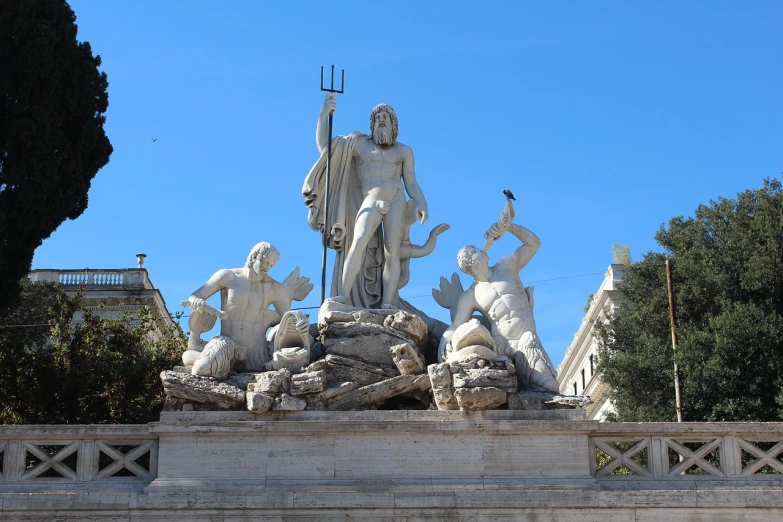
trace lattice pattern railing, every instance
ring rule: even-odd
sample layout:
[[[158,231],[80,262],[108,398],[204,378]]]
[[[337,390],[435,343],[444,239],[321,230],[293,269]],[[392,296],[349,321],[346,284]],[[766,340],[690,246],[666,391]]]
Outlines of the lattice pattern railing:
[[[59,437],[55,439],[32,438],[0,440],[0,483],[27,483],[53,481],[62,482],[83,482],[100,481],[149,483],[156,477],[158,444],[157,439],[145,433],[140,438],[130,437],[126,439],[113,438],[87,438],[83,437],[66,439]]]
[[[668,479],[710,477],[747,477],[757,475],[778,477],[783,471],[783,437],[771,438],[729,435],[721,436],[696,436],[692,435],[656,436],[641,435],[636,437],[618,436],[602,436],[590,437],[591,472],[596,478],[631,479],[645,478]]]

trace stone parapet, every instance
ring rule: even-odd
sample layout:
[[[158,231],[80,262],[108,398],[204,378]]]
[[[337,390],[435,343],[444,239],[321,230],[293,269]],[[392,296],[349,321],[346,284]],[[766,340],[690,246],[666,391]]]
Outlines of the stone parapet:
[[[210,412],[170,412],[150,426],[16,426],[0,428],[0,520],[32,520],[348,520],[550,520],[554,521],[783,520],[783,423],[602,423],[577,419],[582,410],[502,411],[312,411],[254,414],[242,411]]]

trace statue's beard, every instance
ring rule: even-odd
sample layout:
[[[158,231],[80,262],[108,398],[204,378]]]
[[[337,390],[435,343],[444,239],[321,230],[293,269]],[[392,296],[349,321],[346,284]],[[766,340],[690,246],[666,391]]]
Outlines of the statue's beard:
[[[388,126],[378,126],[374,129],[372,137],[374,142],[378,145],[387,146],[394,145],[394,139],[392,127],[387,125]]]

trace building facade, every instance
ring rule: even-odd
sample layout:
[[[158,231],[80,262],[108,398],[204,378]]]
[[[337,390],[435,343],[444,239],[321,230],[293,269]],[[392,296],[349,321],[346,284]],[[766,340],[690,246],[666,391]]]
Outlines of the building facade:
[[[610,265],[598,290],[592,297],[587,312],[580,325],[558,368],[558,377],[560,384],[560,392],[569,395],[588,395],[595,401],[586,409],[587,417],[591,420],[604,420],[607,414],[615,410],[608,398],[608,386],[599,379],[596,370],[598,358],[597,342],[594,337],[594,326],[597,322],[605,320],[606,314],[615,311],[621,303],[621,296],[617,289],[617,285],[621,280],[625,265],[619,264]]]
[[[101,317],[115,318],[127,313],[133,316],[142,309],[147,308],[155,319],[160,333],[163,329],[175,325],[160,291],[153,286],[146,269],[140,267],[127,269],[38,269],[30,272],[29,277],[32,282],[47,281],[60,284],[67,295],[73,296],[83,287],[83,309],[89,309]],[[80,311],[74,315],[74,323],[80,322],[84,316]]]

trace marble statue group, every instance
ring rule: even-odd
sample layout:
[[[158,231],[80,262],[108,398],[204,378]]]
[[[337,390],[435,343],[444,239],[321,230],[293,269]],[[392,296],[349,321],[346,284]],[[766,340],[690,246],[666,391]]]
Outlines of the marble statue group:
[[[269,409],[355,409],[383,407],[406,398],[437,409],[487,409],[510,406],[510,396],[524,392],[558,394],[557,375],[535,329],[533,288],[524,286],[519,274],[539,250],[541,242],[533,232],[517,223],[510,191],[499,220],[486,228],[483,248],[465,246],[456,254],[458,268],[474,280],[465,290],[456,273],[432,292],[437,303],[450,310],[451,325],[432,319],[400,298],[399,290],[410,280],[410,260],[430,254],[435,249],[438,235],[450,228],[445,222],[433,228],[423,246],[410,243],[410,228],[417,222],[424,224],[429,216],[427,201],[417,179],[413,148],[398,141],[398,117],[390,105],[378,104],[370,113],[368,134],[358,132],[332,138],[326,121],[337,109],[334,94],[328,94],[320,111],[315,133],[319,157],[307,175],[302,186],[310,227],[322,235],[326,245],[336,252],[330,296],[319,309],[317,326],[290,305],[305,298],[313,287],[308,278],[300,276],[298,267],[281,283],[268,275],[281,256],[275,247],[265,241],[254,245],[243,267],[218,270],[182,304],[191,309],[189,349],[183,355],[184,368],[194,377],[226,380],[240,374],[252,374],[245,386],[248,410],[259,412]],[[490,264],[488,252],[494,241],[509,233],[521,243],[514,252]],[[220,335],[206,342],[199,337],[213,327],[221,319]],[[209,306],[205,300],[219,292],[220,309]],[[327,190],[326,164],[330,164],[330,182]]]

